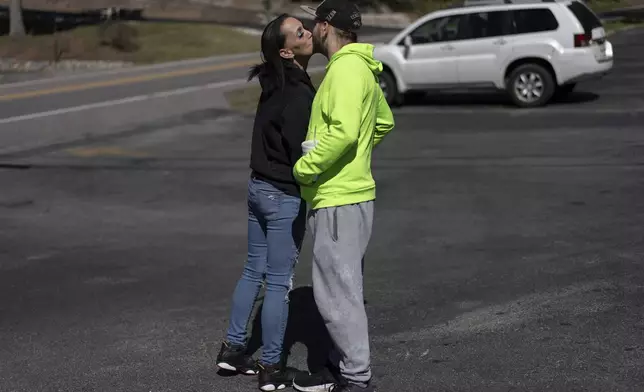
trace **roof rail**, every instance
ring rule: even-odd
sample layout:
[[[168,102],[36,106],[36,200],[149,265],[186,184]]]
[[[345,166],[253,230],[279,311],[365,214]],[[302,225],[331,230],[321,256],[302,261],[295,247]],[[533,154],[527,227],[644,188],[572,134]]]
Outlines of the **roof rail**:
[[[564,0],[464,0],[461,6],[476,6],[491,5],[514,4],[524,4],[545,3],[553,3],[559,1],[566,1]]]

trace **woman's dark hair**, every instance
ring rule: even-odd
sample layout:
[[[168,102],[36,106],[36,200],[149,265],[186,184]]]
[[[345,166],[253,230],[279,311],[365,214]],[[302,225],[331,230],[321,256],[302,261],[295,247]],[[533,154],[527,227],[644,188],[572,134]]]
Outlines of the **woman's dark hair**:
[[[280,15],[268,23],[263,32],[261,38],[261,51],[262,63],[254,66],[250,69],[248,79],[249,81],[261,74],[266,74],[271,76],[283,90],[285,83],[285,69],[287,60],[280,56],[280,50],[284,48],[286,38],[281,29],[283,22],[291,16],[286,13]]]

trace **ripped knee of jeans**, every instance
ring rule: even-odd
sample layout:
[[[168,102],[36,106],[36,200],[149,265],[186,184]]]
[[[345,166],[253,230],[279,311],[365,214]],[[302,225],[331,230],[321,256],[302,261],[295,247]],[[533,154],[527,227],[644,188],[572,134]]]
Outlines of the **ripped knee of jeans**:
[[[293,272],[289,277],[287,289],[285,295],[285,299],[287,302],[288,304],[289,300],[289,297],[290,293],[293,289],[294,283],[294,277],[295,273]]]

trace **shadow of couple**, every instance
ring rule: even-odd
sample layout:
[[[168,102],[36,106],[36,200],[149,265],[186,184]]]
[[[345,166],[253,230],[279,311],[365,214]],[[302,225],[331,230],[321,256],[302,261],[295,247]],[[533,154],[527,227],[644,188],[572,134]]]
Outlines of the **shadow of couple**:
[[[312,287],[308,286],[294,288],[289,294],[289,316],[284,338],[283,353],[283,361],[285,365],[295,343],[299,343],[305,346],[307,350],[307,362],[308,370],[312,373],[319,371],[325,366],[333,347],[333,343],[315,301]],[[258,308],[253,321],[248,347],[248,353],[256,353],[262,346],[262,334],[261,315],[263,303],[261,303]]]
[[[315,302],[312,287],[304,286],[293,289],[289,294],[289,316],[284,338],[282,362],[286,365],[294,344],[299,343],[305,346],[307,350],[307,363],[308,371],[312,373],[322,370],[325,366],[333,348],[333,343]],[[259,305],[254,312],[249,332],[250,336],[247,347],[247,354],[253,355],[262,348],[262,333],[261,316],[263,304],[263,298],[258,298]]]

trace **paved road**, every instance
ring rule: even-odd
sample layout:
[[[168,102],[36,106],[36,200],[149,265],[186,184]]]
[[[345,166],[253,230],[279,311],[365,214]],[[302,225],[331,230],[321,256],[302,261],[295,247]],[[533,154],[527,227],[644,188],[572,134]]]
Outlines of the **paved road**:
[[[538,110],[518,111],[491,96],[434,98],[397,110],[397,129],[375,154],[374,171],[379,185],[374,233],[368,255],[365,282],[373,346],[373,364],[379,391],[640,391],[644,381],[644,267],[644,182],[644,73],[643,30],[616,35],[617,70],[601,82],[583,85],[570,101]],[[214,104],[218,95],[214,89],[133,102],[114,112],[101,107],[0,124],[1,144],[26,147],[0,156],[0,364],[0,391],[249,391],[255,388],[252,378],[218,376],[207,355],[209,347],[221,339],[228,319],[229,297],[241,270],[245,252],[245,189],[252,118],[236,115]],[[310,245],[308,239],[297,272],[289,335],[295,342],[289,364],[306,368],[308,346],[314,353],[323,341],[307,288],[310,281]],[[42,139],[36,150],[28,136]],[[63,138],[64,131],[87,139]]]

